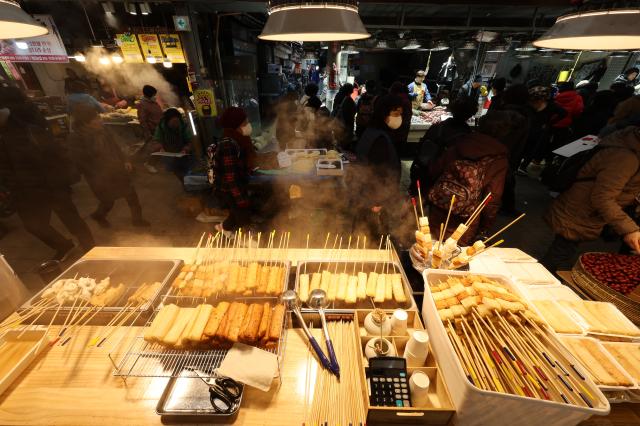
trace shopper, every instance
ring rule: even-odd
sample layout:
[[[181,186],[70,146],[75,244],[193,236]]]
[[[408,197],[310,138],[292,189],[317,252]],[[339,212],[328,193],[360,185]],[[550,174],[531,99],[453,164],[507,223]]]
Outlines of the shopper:
[[[553,203],[545,218],[550,225],[555,235],[554,240],[541,262],[551,271],[566,270],[572,267],[581,242],[597,239],[607,224],[636,252],[640,252],[640,229],[637,223],[624,212],[624,208],[636,202],[636,198],[640,192],[640,127],[631,126],[614,133],[601,140],[598,149],[587,163],[581,168],[573,185],[559,196]]]
[[[612,117],[608,121],[609,124],[617,124],[631,119],[635,116],[640,115],[640,95],[636,95],[618,104],[616,107]]]
[[[392,132],[402,126],[402,99],[392,95],[385,95],[378,98],[375,104],[374,113],[369,126],[365,131],[357,146],[357,156],[359,167],[352,175],[354,190],[352,203],[356,208],[357,213],[354,222],[354,228],[358,228],[362,225],[363,230],[374,236],[389,234],[389,216],[394,205],[398,205],[394,201],[398,194],[398,187],[400,176],[400,161],[392,140]]]
[[[310,99],[314,98],[320,101],[320,100],[317,96],[319,89],[318,85],[314,83],[310,83],[305,86],[304,93],[299,103],[301,107],[305,107]]]
[[[613,91],[609,90],[603,90],[595,93],[591,99],[590,103],[586,104],[582,115],[574,121],[573,128],[576,139],[588,135],[598,135],[602,129],[606,126],[608,121],[613,115],[618,103],[617,99]]]
[[[472,131],[467,121],[477,113],[478,103],[465,95],[459,95],[456,99],[449,107],[452,117],[430,127],[425,133],[419,142],[416,155],[410,169],[411,182],[409,190],[413,195],[417,195],[417,181],[420,180],[423,190],[427,190],[432,183],[429,179],[430,174],[429,169],[433,162],[438,160],[450,146],[454,144],[458,138],[468,135]]]
[[[278,148],[282,151],[292,146],[296,138],[295,132],[297,124],[298,118],[302,116],[298,99],[298,93],[294,90],[288,90],[286,94],[281,97],[275,107],[276,120],[275,131],[275,136],[278,144]]]
[[[508,169],[508,149],[500,141],[508,132],[508,114],[500,111],[490,111],[480,121],[478,131],[459,138],[430,169],[430,180],[434,183],[428,193],[429,205],[429,221],[436,227],[445,223],[452,195],[457,193],[457,199],[453,207],[448,227],[445,231],[445,238],[452,234],[460,223],[466,222],[474,208],[490,193],[491,197],[479,218],[473,222],[467,231],[459,241],[460,246],[473,244],[478,235],[487,233],[491,229],[500,206],[506,174]],[[457,185],[462,191],[452,191]]]
[[[144,144],[140,150],[139,155],[144,162],[144,166],[149,173],[157,173],[156,167],[152,164],[150,156],[152,148],[153,135],[161,120],[163,114],[162,109],[156,99],[157,93],[157,89],[149,85],[144,85],[142,91],[143,95],[137,105],[137,116],[143,132]]]
[[[408,85],[409,97],[412,103],[412,109],[419,110],[423,109],[423,104],[427,104],[425,108],[430,109],[434,106],[431,100],[431,96],[427,86],[424,82],[426,74],[423,70],[418,70],[415,77],[413,82]]]
[[[182,184],[185,175],[189,172],[192,134],[189,128],[183,118],[181,113],[175,108],[170,108],[164,111],[162,118],[155,131],[153,138],[156,143],[156,150],[169,153],[184,154],[180,157],[168,157],[164,159],[165,165],[168,171],[172,172]]]
[[[500,109],[504,104],[504,92],[506,88],[506,78],[495,78],[491,83],[491,100],[490,104],[489,109]]]
[[[579,118],[584,109],[583,99],[575,89],[573,82],[563,82],[558,84],[558,93],[554,99],[555,103],[566,111],[565,117],[556,121],[552,126],[552,142],[545,152],[545,159],[549,160],[552,151],[572,141],[573,137],[572,126],[575,120]]]
[[[142,216],[142,210],[137,193],[131,181],[129,174],[132,170],[132,165],[126,158],[112,136],[104,126],[100,115],[91,107],[87,105],[80,105],[75,108],[73,115],[74,123],[74,131],[70,134],[69,142],[76,165],[87,181],[92,191],[99,202],[97,209],[91,216],[101,227],[107,228],[111,226],[106,216],[112,209],[116,200],[124,198],[130,208],[133,226],[146,227],[150,225]]]
[[[619,83],[617,82],[622,83],[628,86],[634,87],[636,86],[639,73],[639,68],[635,67],[631,67],[618,76],[613,82]]]
[[[355,103],[351,96],[354,86],[348,82],[340,88],[334,99],[333,110],[332,116],[336,118],[341,123],[343,130],[343,132],[340,145],[346,149],[350,148],[353,142],[354,124],[356,109]]]
[[[481,94],[482,80],[482,76],[479,74],[471,78],[461,87],[460,92],[464,94],[478,102],[479,98]]]
[[[80,215],[71,197],[71,186],[77,179],[73,167],[59,141],[54,141],[45,119],[34,104],[18,89],[14,87],[0,88],[0,181],[11,194],[12,204],[24,225],[25,229],[55,251],[54,260],[65,261],[76,245],[57,231],[50,223],[52,211],[56,214],[63,224],[78,241],[84,251],[90,250],[95,244],[91,231]]]
[[[414,113],[409,95],[409,90],[406,85],[405,85],[397,81],[390,86],[389,94],[400,98],[402,102],[402,125],[397,129],[392,131],[391,135],[394,145],[399,156],[405,155],[409,155],[408,144],[408,136],[410,132],[411,120]],[[410,155],[414,155],[413,151]]]
[[[73,80],[68,83],[67,106],[67,111],[72,114],[77,105],[88,105],[90,106],[100,113],[106,112],[108,106],[99,102],[99,101],[88,93],[88,87],[82,80]]]
[[[377,83],[373,80],[368,80],[365,84],[365,91],[358,99],[356,107],[356,137],[358,141],[368,126],[373,116],[374,104],[377,95],[376,93]]]
[[[241,108],[229,107],[221,113],[220,124],[223,128],[224,136],[217,144],[215,156],[215,195],[229,210],[229,216],[220,224],[216,225],[216,229],[220,232],[224,232],[228,237],[233,232],[240,228],[245,228],[250,221],[250,205],[248,187],[250,168],[247,156],[247,150],[242,146],[251,142],[250,137],[252,129],[245,112]]]

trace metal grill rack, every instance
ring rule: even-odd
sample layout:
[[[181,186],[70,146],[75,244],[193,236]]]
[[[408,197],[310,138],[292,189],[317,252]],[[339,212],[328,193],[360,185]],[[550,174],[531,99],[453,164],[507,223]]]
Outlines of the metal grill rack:
[[[135,337],[125,354],[118,360],[118,353],[110,353],[109,357],[114,367],[113,376],[121,377],[125,380],[130,377],[189,377],[196,378],[200,377],[195,372],[186,370],[186,367],[204,372],[211,377],[215,376],[214,370],[220,366],[229,349],[170,349],[159,344],[146,342],[141,331],[140,335]],[[280,373],[284,354],[289,317],[286,313],[277,347],[267,350],[277,355],[278,359],[278,369]],[[194,306],[203,302],[202,298],[174,296],[165,296],[165,302],[173,303],[177,301],[180,306]],[[148,327],[157,313],[157,310],[145,325]],[[178,301],[173,298],[182,298],[187,300]]]

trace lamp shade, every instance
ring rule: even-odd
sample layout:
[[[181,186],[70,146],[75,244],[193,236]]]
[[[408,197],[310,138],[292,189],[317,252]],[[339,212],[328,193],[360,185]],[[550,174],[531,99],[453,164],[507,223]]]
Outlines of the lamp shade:
[[[296,3],[287,2],[280,6],[271,7],[268,20],[259,38],[270,41],[306,41],[311,42],[365,39],[370,37],[361,20],[356,6],[346,1],[344,5],[340,2]]]
[[[0,39],[24,38],[40,36],[48,33],[48,29],[20,8],[18,4],[11,0],[0,0]]]
[[[637,27],[640,19],[640,8],[636,9],[614,9],[576,13],[562,16],[557,19],[555,24],[541,37],[533,43],[535,46],[556,49],[598,50],[625,50],[640,49],[640,32]]]

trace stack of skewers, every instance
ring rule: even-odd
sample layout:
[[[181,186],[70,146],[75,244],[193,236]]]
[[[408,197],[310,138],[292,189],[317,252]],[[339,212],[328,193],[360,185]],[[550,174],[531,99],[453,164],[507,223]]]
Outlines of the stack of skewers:
[[[369,299],[374,305],[391,301],[403,304],[408,300],[402,281],[402,277],[396,265],[392,260],[393,247],[389,237],[382,236],[377,249],[382,251],[383,242],[385,244],[384,255],[388,260],[374,263],[373,271],[365,272],[365,263],[352,258],[352,236],[348,235],[347,250],[343,250],[343,237],[336,234],[333,240],[333,247],[327,248],[331,234],[327,233],[324,247],[324,251],[329,253],[327,262],[319,262],[316,272],[308,273],[306,261],[299,277],[299,292],[301,301],[306,303],[312,290],[319,289],[324,290],[327,296],[327,300],[332,303],[336,302],[347,305],[354,305]],[[366,250],[367,238],[358,236],[356,240],[356,251],[361,248],[360,241],[362,241],[362,248]],[[307,251],[309,242],[309,235],[307,235]]]
[[[278,239],[275,231],[269,233],[265,249],[260,249],[262,234],[257,233],[257,242],[254,246],[251,233],[247,234],[238,229],[232,239],[227,239],[221,234],[209,235],[203,247],[204,233],[199,242],[192,262],[185,264],[177,277],[172,284],[172,295],[215,299],[226,296],[246,297],[257,296],[277,297],[282,291],[286,273],[285,262],[291,234],[287,232],[281,234]],[[260,262],[253,260],[259,256],[266,259]]]
[[[503,232],[524,217],[524,213],[518,217],[491,236],[483,240],[478,240],[471,246],[464,248],[458,247],[459,241],[469,228],[480,216],[483,210],[491,199],[491,192],[487,195],[465,222],[458,225],[454,232],[445,241],[444,238],[456,197],[452,196],[447,216],[445,223],[440,225],[438,237],[434,242],[432,238],[431,230],[428,217],[424,213],[420,185],[418,181],[418,190],[419,204],[421,216],[418,216],[417,203],[414,197],[412,201],[417,227],[415,234],[416,241],[413,252],[417,254],[424,264],[433,269],[449,269],[453,270],[461,268],[468,264],[474,257],[491,248],[502,244],[505,240],[499,240],[489,246],[488,244]]]
[[[468,380],[479,389],[592,408],[600,403],[588,389],[589,384],[578,368],[564,357],[546,324],[530,310],[525,302],[500,283],[481,276],[451,276],[445,281],[430,286],[431,294],[446,332]]]

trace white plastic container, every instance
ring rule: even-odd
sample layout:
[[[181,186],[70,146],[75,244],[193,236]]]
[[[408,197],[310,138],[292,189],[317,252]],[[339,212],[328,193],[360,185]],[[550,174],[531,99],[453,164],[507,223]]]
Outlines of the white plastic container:
[[[578,301],[582,300],[572,289],[564,285],[556,285],[552,286],[529,286],[523,289],[522,291],[528,300],[561,300]]]
[[[466,276],[467,272],[427,270],[423,274],[425,288],[422,312],[424,321],[429,334],[432,351],[447,385],[456,410],[455,424],[472,425],[564,426],[577,424],[593,415],[607,415],[610,410],[609,402],[591,379],[587,378],[585,384],[593,398],[594,405],[598,408],[589,408],[495,392],[482,390],[472,385],[466,378],[459,360],[451,344],[433,301],[428,283],[435,283],[446,280],[450,276]],[[507,286],[517,294],[521,294],[509,279],[503,276],[484,274],[488,278],[493,279]],[[574,357],[566,350],[561,350],[562,347],[553,334],[550,338],[556,340],[557,345],[562,354],[570,363],[578,364]]]

